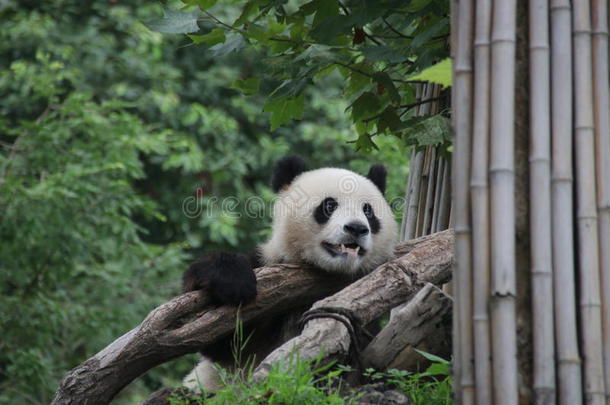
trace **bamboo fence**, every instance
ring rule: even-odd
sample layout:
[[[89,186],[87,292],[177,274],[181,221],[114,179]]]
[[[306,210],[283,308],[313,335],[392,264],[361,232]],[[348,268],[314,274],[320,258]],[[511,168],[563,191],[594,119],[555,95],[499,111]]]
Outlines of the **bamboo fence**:
[[[451,41],[453,62],[452,117],[454,136],[451,213],[442,209],[441,196],[446,185],[450,163],[431,150],[414,155],[414,161],[421,166],[411,172],[410,185],[418,182],[413,176],[419,176],[417,201],[410,201],[411,227],[404,237],[435,231],[451,217],[456,234],[456,257],[454,293],[454,403],[459,404],[610,404],[610,107],[608,13],[608,0],[451,0]],[[529,251],[517,251],[518,225],[517,215],[527,216]],[[529,197],[525,212],[517,211],[520,195]],[[528,112],[517,114],[516,102],[526,101]],[[519,177],[520,167],[526,167],[527,179]],[[516,258],[527,257],[525,270]],[[528,81],[516,81],[524,71]],[[528,147],[516,141],[528,137]]]
[[[401,240],[407,240],[444,230],[449,227],[449,216],[451,204],[450,175],[450,162],[440,152],[438,147],[429,146],[421,150],[413,150],[411,157],[411,165],[405,193],[405,202],[403,218],[401,229]],[[430,83],[416,84],[416,102],[420,103],[414,115],[421,117],[438,114],[442,108],[438,99],[441,93],[441,86]],[[427,103],[421,103],[427,100],[435,100]]]

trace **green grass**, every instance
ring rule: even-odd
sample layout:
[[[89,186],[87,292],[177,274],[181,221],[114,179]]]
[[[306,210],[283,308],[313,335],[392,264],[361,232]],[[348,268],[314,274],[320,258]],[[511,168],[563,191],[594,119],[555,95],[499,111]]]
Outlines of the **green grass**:
[[[342,381],[341,376],[354,371],[346,366],[320,365],[319,361],[303,361],[294,356],[283,364],[276,364],[264,381],[253,381],[251,377],[252,366],[247,366],[237,373],[231,373],[220,369],[221,389],[211,396],[204,394],[196,398],[176,392],[170,400],[170,405],[227,405],[231,404],[250,405],[347,405],[357,403],[357,399],[364,394],[348,388]],[[405,371],[392,369],[385,372],[368,369],[363,372],[363,376],[371,383],[384,389],[394,389],[408,396],[414,405],[452,405],[451,390],[452,381],[449,375],[449,362],[438,357],[425,353],[420,353],[433,362],[424,373],[409,373]]]

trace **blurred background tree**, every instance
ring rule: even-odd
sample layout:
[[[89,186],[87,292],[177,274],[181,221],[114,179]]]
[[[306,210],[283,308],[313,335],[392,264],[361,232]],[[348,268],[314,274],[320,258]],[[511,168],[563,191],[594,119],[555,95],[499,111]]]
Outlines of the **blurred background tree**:
[[[208,249],[249,250],[265,236],[272,194],[267,182],[273,162],[287,153],[300,153],[312,166],[337,165],[365,172],[372,162],[383,161],[390,169],[389,198],[402,196],[407,173],[406,143],[396,137],[377,137],[375,147],[363,155],[349,142],[357,139],[345,112],[349,102],[342,95],[343,77],[327,74],[302,91],[306,101],[301,121],[291,121],[271,132],[268,114],[262,112],[266,94],[243,96],[243,81],[262,74],[267,48],[248,47],[223,55],[193,46],[187,37],[152,32],[141,23],[163,15],[160,4],[135,0],[131,2],[62,0],[51,2],[0,0],[0,181],[0,403],[23,404],[48,403],[62,375],[135,325],[153,308],[179,292],[181,272],[193,257]],[[129,387],[115,403],[135,403],[163,384],[175,384],[192,365],[192,359],[183,359],[154,370]],[[261,197],[263,204],[249,206],[258,215],[244,215],[244,202]],[[240,202],[231,215],[219,208],[226,202]],[[279,84],[272,79],[259,83],[268,93]],[[195,203],[195,211],[184,212],[185,202]],[[225,13],[236,13],[240,10],[227,8]]]

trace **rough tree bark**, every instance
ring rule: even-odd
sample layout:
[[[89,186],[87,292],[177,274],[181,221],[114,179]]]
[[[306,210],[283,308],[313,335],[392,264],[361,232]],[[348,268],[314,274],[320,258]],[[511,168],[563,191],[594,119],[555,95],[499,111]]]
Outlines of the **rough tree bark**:
[[[186,354],[195,352],[228,336],[233,332],[236,323],[237,309],[229,306],[211,307],[209,297],[205,292],[199,291],[181,295],[153,310],[140,325],[119,338],[97,354],[74,369],[62,380],[52,404],[107,404],[124,387],[136,378],[155,366]],[[387,296],[385,290],[392,291],[391,306],[385,306],[386,310],[402,302],[422,287],[426,281],[441,282],[450,278],[450,264],[452,260],[453,232],[449,230],[400,245],[397,250],[402,256],[381,266],[372,273],[353,284],[364,285],[380,273],[391,278],[379,279],[375,293],[377,302],[385,302]],[[245,323],[287,312],[294,308],[313,303],[338,291],[353,281],[324,273],[307,266],[280,264],[256,269],[258,294],[255,302],[240,308],[239,319]],[[359,290],[350,287],[359,299],[366,299]],[[444,256],[444,260],[434,259],[438,255]],[[395,291],[403,287],[405,292]],[[364,320],[372,315],[363,315]],[[402,296],[401,302],[397,297]]]
[[[453,231],[444,231],[426,239],[408,253],[397,259],[383,265],[367,276],[357,281],[336,294],[315,303],[312,308],[338,308],[346,310],[358,318],[360,324],[365,325],[381,316],[393,308],[407,301],[429,283],[442,284],[450,280],[453,261]],[[255,379],[266,376],[275,362],[288,358],[292,352],[297,351],[300,359],[307,360],[318,358],[322,349],[324,357],[321,361],[346,359],[352,344],[347,327],[341,321],[331,318],[319,318],[308,321],[301,334],[282,345],[265,358],[254,371]]]
[[[443,291],[432,284],[428,283],[409,301],[393,309],[388,323],[376,337],[371,341],[362,354],[364,365],[380,370],[391,368],[410,370],[416,369],[422,357],[414,349],[420,350],[446,358],[450,356],[451,344],[452,300]]]

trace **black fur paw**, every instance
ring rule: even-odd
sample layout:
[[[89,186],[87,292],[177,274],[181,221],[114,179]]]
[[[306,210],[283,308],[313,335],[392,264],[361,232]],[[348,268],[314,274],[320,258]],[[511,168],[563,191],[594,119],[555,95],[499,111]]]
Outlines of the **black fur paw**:
[[[250,257],[240,254],[218,252],[206,254],[193,263],[183,275],[183,288],[185,292],[207,288],[214,302],[219,305],[228,304],[232,305],[245,304],[255,299],[257,282],[253,269],[253,264]]]

